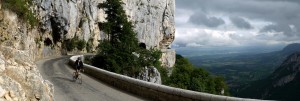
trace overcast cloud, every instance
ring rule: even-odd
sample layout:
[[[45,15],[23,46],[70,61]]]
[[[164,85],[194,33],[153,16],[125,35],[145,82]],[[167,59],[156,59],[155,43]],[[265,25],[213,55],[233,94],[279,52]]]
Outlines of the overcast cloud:
[[[300,42],[300,0],[176,0],[176,36],[174,44],[173,42],[173,47],[206,47],[239,46],[268,45],[282,45],[296,42]]]
[[[244,19],[240,17],[231,17],[230,19],[233,24],[237,27],[243,29],[252,29],[253,28],[249,22],[248,22]]]
[[[224,20],[216,17],[211,17],[203,13],[194,13],[191,17],[190,15],[189,22],[190,23],[192,23],[196,25],[203,25],[209,27],[217,27],[225,23],[226,22],[222,21]]]

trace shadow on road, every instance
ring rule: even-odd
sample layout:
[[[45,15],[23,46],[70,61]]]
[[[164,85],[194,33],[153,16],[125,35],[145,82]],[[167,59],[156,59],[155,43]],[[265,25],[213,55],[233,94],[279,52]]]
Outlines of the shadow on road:
[[[71,78],[61,77],[57,76],[59,77],[53,77],[53,78],[62,80],[67,81],[73,82],[75,81]]]

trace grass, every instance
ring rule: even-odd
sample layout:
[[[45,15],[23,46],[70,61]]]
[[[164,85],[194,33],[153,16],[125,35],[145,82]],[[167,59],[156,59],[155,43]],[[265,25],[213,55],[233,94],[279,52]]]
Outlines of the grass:
[[[38,25],[38,21],[36,17],[34,15],[29,8],[29,5],[32,5],[32,1],[30,0],[2,0],[2,7],[5,9],[11,10],[11,11],[15,12],[18,16],[19,17],[24,21],[29,24],[33,27]]]

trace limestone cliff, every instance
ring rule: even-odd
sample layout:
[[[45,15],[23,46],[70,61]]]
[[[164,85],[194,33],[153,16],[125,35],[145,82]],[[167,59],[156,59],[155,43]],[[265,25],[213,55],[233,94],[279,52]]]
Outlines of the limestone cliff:
[[[105,15],[103,11],[97,7],[98,4],[103,2],[105,0],[34,0],[36,6],[32,8],[37,14],[41,24],[41,28],[44,33],[44,38],[49,38],[53,41],[61,41],[73,38],[76,36],[83,39],[87,42],[92,43],[94,48],[98,45],[98,41],[105,38],[104,34],[99,27],[99,23],[105,21]],[[161,60],[165,67],[173,67],[175,58],[175,51],[170,49],[170,44],[174,41],[175,27],[174,16],[175,4],[175,0],[123,0],[124,4],[124,7],[129,19],[132,21],[135,27],[135,30],[138,34],[138,39],[140,43],[145,43],[147,48],[152,48],[163,49],[163,56]],[[58,36],[60,39],[56,39],[50,36]],[[62,47],[59,42],[58,43],[58,47]]]
[[[19,101],[34,100],[32,101],[38,100],[49,101],[53,100],[53,86],[47,81],[43,80],[34,62],[34,61],[38,55],[39,51],[36,43],[39,43],[35,39],[39,34],[37,30],[28,28],[27,24],[22,23],[14,12],[6,10],[0,8],[0,100]]]
[[[43,80],[33,61],[49,56],[66,54],[65,48],[62,43],[66,40],[73,39],[75,36],[89,43],[92,43],[92,51],[98,45],[98,41],[105,38],[99,23],[105,21],[105,15],[103,11],[97,7],[98,4],[103,2],[105,0],[32,0],[31,9],[39,20],[39,25],[35,27],[31,27],[23,21],[19,19],[15,12],[0,8],[0,100],[6,99],[7,100],[42,100],[44,101],[53,100],[53,86],[47,81]],[[161,49],[163,53],[161,60],[163,65],[169,68],[173,67],[175,60],[175,50],[170,50],[170,44],[174,41],[175,27],[174,16],[175,4],[175,0],[123,0],[125,9],[129,19],[133,22],[135,30],[138,34],[137,36],[140,43],[144,43],[148,49],[151,48]]]

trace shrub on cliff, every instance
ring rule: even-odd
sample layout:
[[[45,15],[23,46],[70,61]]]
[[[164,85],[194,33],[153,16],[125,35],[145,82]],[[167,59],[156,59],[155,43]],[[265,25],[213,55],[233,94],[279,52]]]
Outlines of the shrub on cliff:
[[[72,51],[76,48],[81,51],[86,47],[86,42],[84,40],[80,40],[79,38],[75,36],[74,38],[67,40],[65,40],[64,44],[67,50],[68,51]]]
[[[71,39],[67,39],[69,40],[65,40],[65,44],[64,44],[67,50],[67,51],[71,51],[75,49],[76,45],[75,40]]]
[[[86,44],[86,48],[87,52],[92,52],[93,46],[93,38],[90,38]]]
[[[5,9],[11,10],[11,11],[15,12],[18,16],[19,17],[24,21],[27,23],[28,23],[32,26],[36,26],[38,24],[38,20],[37,19],[34,15],[29,8],[29,4],[30,5],[32,4],[32,0],[2,0],[2,7]]]
[[[86,47],[86,42],[83,40],[78,40],[77,43],[77,47],[76,48],[81,51]]]

